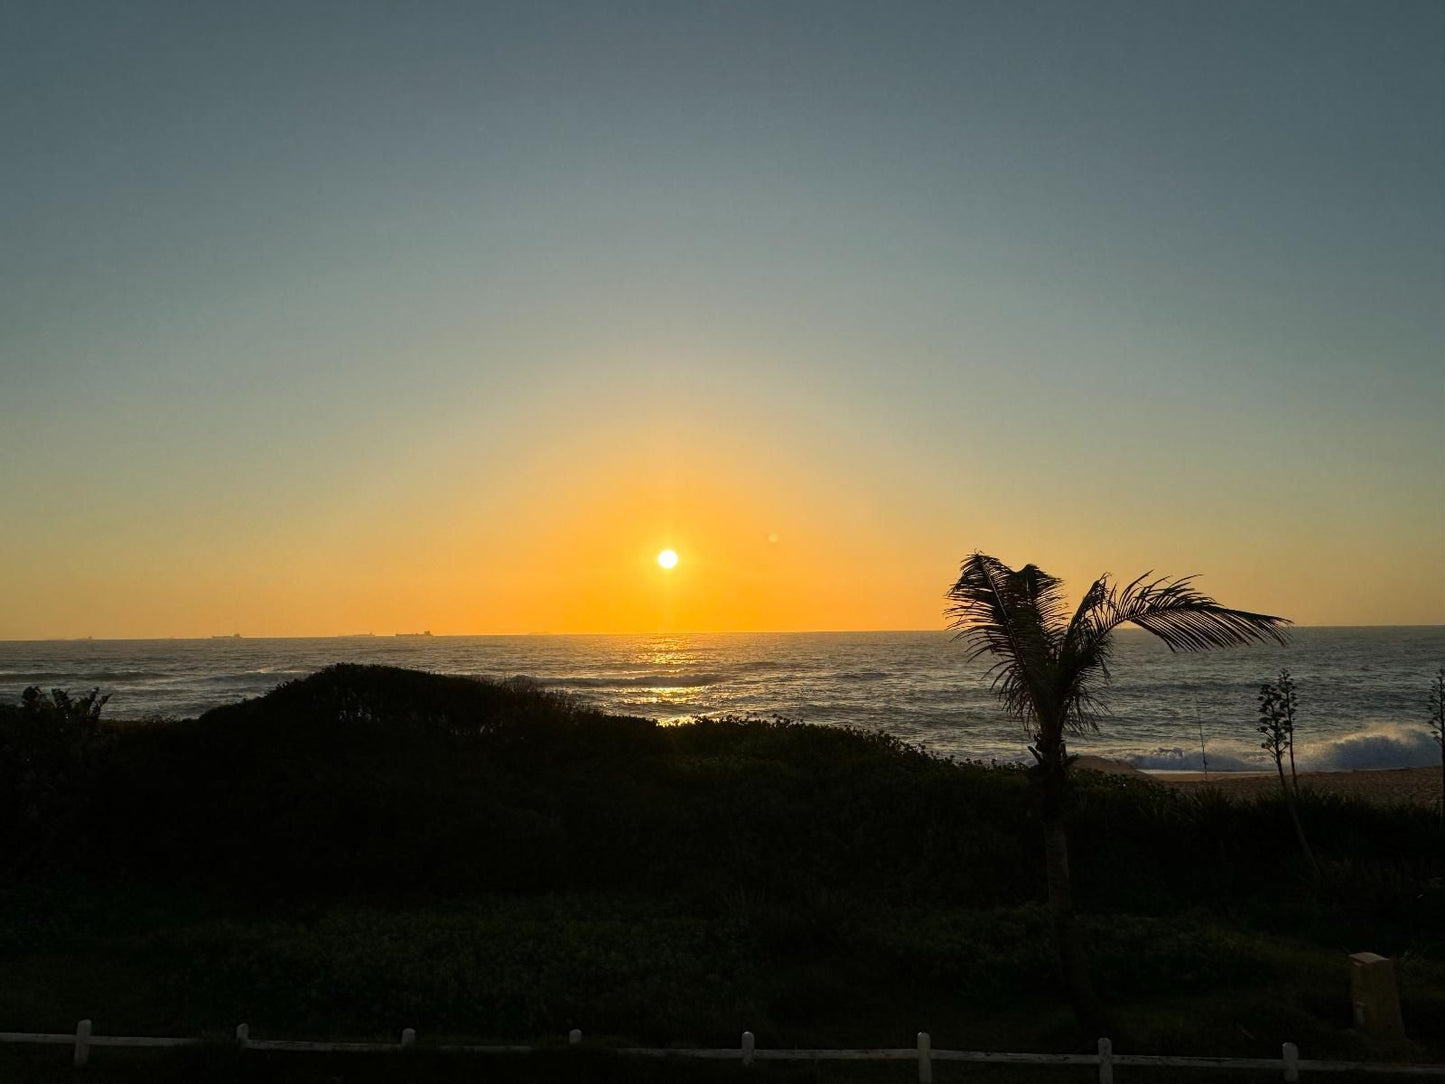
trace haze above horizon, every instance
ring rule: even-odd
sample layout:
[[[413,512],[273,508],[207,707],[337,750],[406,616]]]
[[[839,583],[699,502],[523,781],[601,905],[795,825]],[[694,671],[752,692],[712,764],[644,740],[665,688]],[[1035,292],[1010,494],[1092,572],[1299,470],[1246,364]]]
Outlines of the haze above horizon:
[[[975,548],[1061,575],[1077,597],[1099,573],[1188,575],[1223,603],[1316,625],[1445,625],[1445,6],[1405,3],[808,4],[417,5],[72,6],[17,2],[0,17],[0,401],[7,407],[0,431],[0,639],[322,634],[331,629],[599,632],[942,629],[943,593]]]
[[[483,633],[459,632],[427,633],[434,639],[516,639],[562,637],[613,637],[623,639],[664,637],[831,636],[908,635],[926,635],[953,636],[946,629],[852,629],[686,630],[644,633],[632,632],[591,633],[523,632],[497,632]],[[419,634],[408,633],[362,633],[271,635],[262,633],[253,635],[214,634],[207,636],[100,637],[0,638],[0,643],[149,642],[189,642],[241,640],[380,640],[405,639]],[[1379,630],[1400,629],[1445,628],[1443,624],[1418,624],[1414,625],[1297,625],[1295,629],[1332,630],[1367,629]],[[1118,631],[1127,636],[1137,635],[1148,640],[1150,634],[1132,627],[1126,627]]]

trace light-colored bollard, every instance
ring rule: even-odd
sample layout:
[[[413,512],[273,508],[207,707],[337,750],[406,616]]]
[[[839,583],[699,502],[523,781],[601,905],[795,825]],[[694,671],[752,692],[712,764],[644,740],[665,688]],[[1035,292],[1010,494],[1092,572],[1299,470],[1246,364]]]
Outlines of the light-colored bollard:
[[[918,1075],[919,1084],[932,1084],[933,1080],[931,1053],[931,1039],[929,1033],[921,1031],[917,1033]]]
[[[741,1058],[743,1067],[751,1067],[754,1061],[755,1045],[755,1038],[753,1032],[745,1030],[742,1034],[741,1039]]]
[[[1372,1037],[1385,1040],[1399,1040],[1405,1038],[1394,969],[1392,960],[1367,951],[1350,955],[1350,988],[1355,1026]]]
[[[1100,1038],[1097,1043],[1098,1057],[1098,1077],[1100,1084],[1113,1084],[1112,1041],[1108,1038]]]
[[[1299,1078],[1299,1054],[1296,1044],[1289,1042],[1284,1042],[1282,1048],[1283,1072],[1283,1080],[1287,1082],[1297,1082]]]
[[[74,1049],[74,1065],[81,1068],[87,1064],[89,1056],[89,1042],[92,1032],[92,1022],[89,1018],[78,1021],[76,1031]]]
[[[249,1026],[245,1022],[237,1026],[235,1033],[236,1041],[238,1049],[244,1051],[247,1047],[249,1043]]]
[[[582,1030],[574,1028],[569,1031],[568,1038],[569,1045],[576,1045],[581,1043],[582,1039]]]
[[[401,1040],[400,1045],[403,1050],[414,1048],[416,1041],[416,1032],[414,1028],[404,1028],[401,1033]]]

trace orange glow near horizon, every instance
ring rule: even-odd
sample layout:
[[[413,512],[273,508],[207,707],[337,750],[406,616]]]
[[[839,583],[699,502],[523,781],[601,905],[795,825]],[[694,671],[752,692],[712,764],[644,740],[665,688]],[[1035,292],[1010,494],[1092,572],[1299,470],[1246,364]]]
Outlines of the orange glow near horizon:
[[[1098,574],[1201,574],[1200,587],[1228,605],[1278,614],[1302,624],[1440,623],[1441,575],[1422,585],[1418,570],[1435,568],[1428,552],[1404,553],[1390,522],[1365,518],[1321,534],[1312,522],[1282,523],[1263,541],[1225,496],[1192,498],[1168,520],[1150,487],[1102,503],[1085,485],[1019,492],[1007,476],[933,474],[903,449],[855,455],[844,440],[816,430],[739,441],[742,421],[665,402],[649,412],[672,420],[638,441],[632,414],[569,429],[552,417],[534,419],[540,431],[568,434],[538,447],[527,432],[510,448],[494,450],[460,427],[445,430],[401,460],[358,458],[323,492],[237,489],[207,512],[176,523],[100,507],[85,511],[110,529],[70,531],[44,549],[17,532],[0,538],[0,557],[12,574],[0,620],[0,638],[95,637],[315,636],[431,630],[436,634],[618,633],[943,629],[943,595],[968,552],[981,548],[1016,566],[1032,561],[1064,579],[1075,598]],[[1339,551],[1392,548],[1399,559],[1366,583],[1338,577]],[[670,570],[658,560],[665,550],[680,556]],[[1425,525],[1413,534],[1427,544],[1432,532]]]

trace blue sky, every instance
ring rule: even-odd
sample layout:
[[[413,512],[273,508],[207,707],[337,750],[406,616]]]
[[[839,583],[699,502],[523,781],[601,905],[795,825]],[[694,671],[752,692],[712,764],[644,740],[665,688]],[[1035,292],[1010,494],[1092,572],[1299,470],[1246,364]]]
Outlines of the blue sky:
[[[0,636],[351,630],[354,622],[453,620],[457,631],[513,631],[523,619],[507,585],[531,581],[543,533],[579,530],[532,504],[579,505],[603,488],[671,507],[691,484],[729,490],[729,516],[768,532],[794,508],[819,582],[785,613],[719,618],[717,627],[931,627],[952,567],[974,547],[1078,577],[1153,566],[1210,573],[1220,591],[1318,623],[1445,621],[1445,18],[1439,3],[1172,4],[7,4],[0,21],[0,398],[6,403],[0,500],[19,513],[0,541],[0,589],[17,602]],[[435,539],[463,532],[473,549],[444,557],[450,576],[479,584],[459,611],[405,569],[438,561]],[[848,618],[825,600],[824,581],[879,576],[888,586]],[[345,584],[381,565],[394,582],[369,612]],[[538,626],[586,628],[588,619],[539,600]],[[330,593],[313,589],[341,553],[350,554]],[[373,511],[380,506],[412,524],[408,542]]]

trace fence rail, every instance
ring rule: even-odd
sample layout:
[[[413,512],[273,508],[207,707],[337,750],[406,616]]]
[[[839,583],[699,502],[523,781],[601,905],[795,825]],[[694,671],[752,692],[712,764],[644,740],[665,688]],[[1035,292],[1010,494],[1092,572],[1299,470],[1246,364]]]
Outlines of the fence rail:
[[[933,1049],[928,1032],[918,1032],[915,1047],[839,1049],[756,1048],[754,1033],[744,1030],[737,1048],[606,1048],[617,1055],[649,1058],[737,1060],[746,1068],[760,1061],[914,1061],[919,1084],[933,1084],[933,1062],[952,1061],[988,1064],[1084,1066],[1097,1066],[1099,1084],[1114,1084],[1114,1066],[1196,1069],[1278,1071],[1285,1082],[1298,1081],[1301,1073],[1351,1072],[1432,1077],[1445,1081],[1445,1064],[1429,1064],[1302,1060],[1294,1043],[1283,1043],[1280,1058],[1236,1058],[1114,1054],[1109,1038],[1099,1038],[1095,1054],[1018,1053]],[[0,1032],[0,1043],[73,1046],[73,1062],[78,1068],[88,1063],[91,1047],[174,1048],[220,1045],[204,1038],[95,1035],[89,1019],[79,1021],[74,1033]],[[418,1048],[415,1029],[405,1028],[396,1043],[252,1039],[245,1023],[235,1030],[235,1047],[240,1050],[366,1053],[403,1052]],[[544,1045],[437,1043],[424,1048],[445,1053],[490,1054],[520,1054],[552,1049]],[[574,1029],[567,1036],[570,1046],[582,1043],[582,1031]]]

